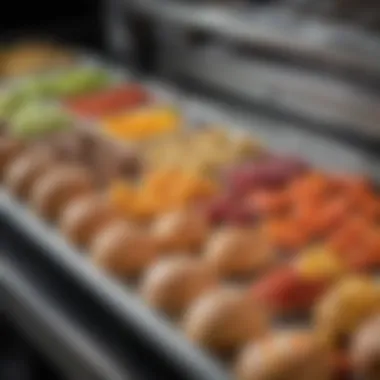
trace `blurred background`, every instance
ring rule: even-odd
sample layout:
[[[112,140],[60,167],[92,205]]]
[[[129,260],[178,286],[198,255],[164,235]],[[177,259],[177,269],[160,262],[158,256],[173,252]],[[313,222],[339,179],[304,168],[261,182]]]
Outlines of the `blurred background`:
[[[7,13],[2,16],[1,29],[1,35],[3,39],[24,38],[31,35],[38,36],[46,36],[59,38],[65,40],[75,42],[75,41],[98,48],[101,46],[102,34],[101,26],[102,22],[100,7],[102,6],[102,2],[97,0],[85,0],[75,1],[69,0],[64,2],[50,3],[39,1],[22,4],[15,2],[10,3],[7,9]]]

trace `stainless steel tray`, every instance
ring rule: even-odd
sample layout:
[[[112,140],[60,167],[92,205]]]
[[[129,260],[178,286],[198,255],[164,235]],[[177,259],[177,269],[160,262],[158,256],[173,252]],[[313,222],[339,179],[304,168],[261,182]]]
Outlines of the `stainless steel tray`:
[[[96,268],[86,259],[85,254],[70,246],[54,227],[43,222],[25,205],[20,203],[2,189],[0,193],[0,217],[39,247],[46,260],[53,262],[72,278],[77,284],[87,289],[105,309],[123,323],[125,329],[132,330],[165,361],[185,374],[182,378],[192,380],[226,380],[231,377],[223,364],[193,345],[168,321],[161,315],[147,307],[132,290]],[[275,152],[292,154],[307,158],[316,166],[333,171],[341,171],[365,174],[374,178],[377,177],[380,166],[372,156],[361,150],[316,135],[284,122],[280,123],[275,121],[254,116],[203,98],[191,96],[177,89],[164,86],[156,81],[141,82],[164,98],[173,100],[175,105],[181,108],[190,124],[201,122],[217,123],[230,129],[254,135]]]

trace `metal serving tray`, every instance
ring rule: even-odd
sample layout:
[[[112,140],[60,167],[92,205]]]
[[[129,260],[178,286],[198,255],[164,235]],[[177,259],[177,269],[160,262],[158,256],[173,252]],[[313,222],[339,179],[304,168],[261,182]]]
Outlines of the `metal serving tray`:
[[[0,193],[0,218],[28,239],[40,250],[46,261],[52,262],[70,277],[73,282],[93,295],[99,304],[120,322],[126,330],[133,330],[146,345],[156,352],[159,357],[182,374],[181,378],[192,380],[226,380],[231,377],[224,365],[199,348],[194,346],[168,321],[161,315],[147,307],[134,291],[125,284],[120,283],[92,265],[81,252],[67,243],[54,226],[48,225],[36,216],[27,206],[23,205],[2,189]],[[196,98],[179,91],[162,87],[161,83],[146,81],[146,86],[176,100],[175,104],[182,109],[187,119],[194,124],[201,122],[218,123],[234,130],[254,135],[275,152],[295,154],[308,159],[315,165],[329,170],[362,173],[375,178],[379,166],[374,158],[360,150],[317,136],[291,125],[279,123],[261,118],[256,118],[244,113],[201,98]]]

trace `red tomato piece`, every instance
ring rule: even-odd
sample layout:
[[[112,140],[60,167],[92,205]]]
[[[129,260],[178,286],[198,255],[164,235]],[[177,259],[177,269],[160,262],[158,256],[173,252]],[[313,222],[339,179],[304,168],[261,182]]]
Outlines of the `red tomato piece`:
[[[78,98],[71,99],[66,102],[66,106],[75,113],[84,117],[97,118],[133,108],[147,103],[151,96],[140,85],[134,84],[127,84],[129,85],[124,85],[87,96]]]
[[[307,279],[302,277],[294,268],[288,267],[281,268],[271,273],[257,282],[252,289],[253,295],[270,307],[276,312],[288,314],[293,313],[308,311],[325,290],[328,284],[325,280]]]
[[[373,230],[369,230],[366,234],[363,234],[361,241],[353,249],[348,257],[348,264],[351,269],[355,271],[371,271],[380,267],[380,236],[378,231]]]
[[[318,235],[322,235],[340,226],[346,220],[349,213],[351,204],[350,200],[344,197],[337,197],[327,201],[318,209],[316,209],[316,216],[317,220],[316,225]]]
[[[296,201],[305,199],[312,200],[318,200],[324,197],[328,193],[329,189],[329,181],[326,175],[316,172],[315,172],[302,177],[300,179],[296,180],[289,186],[288,190],[292,198]]]
[[[371,227],[367,220],[360,216],[352,216],[346,223],[330,236],[327,243],[331,246],[332,249],[344,257],[347,256],[350,251],[361,244],[363,238]]]

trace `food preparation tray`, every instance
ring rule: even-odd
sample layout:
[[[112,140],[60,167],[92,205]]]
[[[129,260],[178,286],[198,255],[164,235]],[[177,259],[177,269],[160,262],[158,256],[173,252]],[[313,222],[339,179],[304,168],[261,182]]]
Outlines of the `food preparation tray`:
[[[84,252],[79,252],[64,239],[53,226],[47,224],[36,216],[25,206],[11,196],[6,190],[2,188],[0,196],[0,211],[3,224],[7,223],[22,236],[33,243],[39,250],[46,261],[52,262],[78,286],[85,289],[95,297],[100,307],[104,308],[121,323],[126,330],[133,330],[146,345],[147,349],[153,350],[160,359],[176,369],[183,379],[206,380],[221,380],[231,378],[227,370],[222,363],[188,342],[175,327],[161,315],[147,307],[133,291],[133,286],[119,282],[93,266],[86,257]],[[267,119],[257,118],[203,99],[192,97],[176,89],[163,87],[161,83],[150,81],[143,81],[143,85],[167,98],[175,99],[175,104],[182,110],[190,125],[202,123],[212,123],[221,124],[233,130],[251,134],[265,143],[274,152],[289,153],[307,158],[316,166],[329,170],[365,174],[373,178],[377,176],[378,161],[368,153],[341,143],[316,136],[291,125],[283,125]]]

